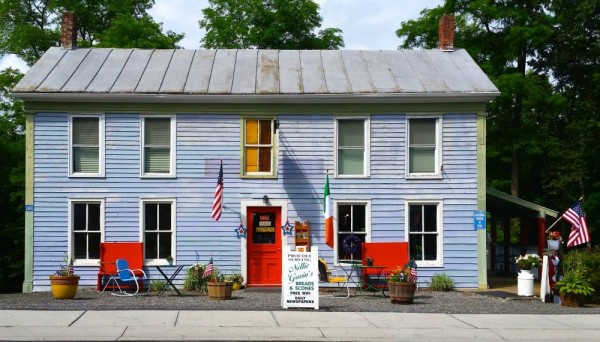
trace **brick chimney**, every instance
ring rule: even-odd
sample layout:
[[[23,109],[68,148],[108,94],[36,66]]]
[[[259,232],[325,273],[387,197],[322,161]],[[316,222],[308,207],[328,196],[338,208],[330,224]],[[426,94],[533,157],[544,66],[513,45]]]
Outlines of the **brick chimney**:
[[[439,41],[438,48],[445,52],[449,52],[454,51],[454,15],[450,14],[446,14],[439,18],[438,37]]]
[[[62,49],[75,49],[77,40],[77,18],[73,12],[68,11],[63,14],[61,22],[61,34],[60,39]]]

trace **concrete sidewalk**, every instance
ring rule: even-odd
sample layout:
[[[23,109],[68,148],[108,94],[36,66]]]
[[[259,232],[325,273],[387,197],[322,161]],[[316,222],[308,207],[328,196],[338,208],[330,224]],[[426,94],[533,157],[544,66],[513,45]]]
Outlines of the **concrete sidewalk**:
[[[252,340],[323,341],[364,341],[485,340],[599,341],[600,337],[600,315],[566,315],[436,314],[376,312],[328,312],[296,310],[280,311],[169,311],[130,310],[110,311],[50,311],[4,310],[0,312],[0,340],[92,340],[115,341],[144,340]]]

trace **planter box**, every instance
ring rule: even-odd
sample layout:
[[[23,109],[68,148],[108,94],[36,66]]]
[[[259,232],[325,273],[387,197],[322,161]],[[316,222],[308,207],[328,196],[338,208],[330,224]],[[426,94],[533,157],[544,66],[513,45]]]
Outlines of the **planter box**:
[[[231,299],[232,292],[233,288],[233,282],[207,282],[207,292],[210,299],[217,300],[224,300]]]
[[[547,240],[547,245],[549,250],[558,250],[560,247],[560,241],[558,240]]]
[[[389,290],[389,295],[392,303],[405,304],[412,304],[414,299],[414,294],[416,290],[416,284],[411,282],[391,282],[391,280],[388,284]]]
[[[586,296],[581,294],[576,294],[566,293],[560,295],[561,301],[561,306],[576,307],[581,307],[585,306],[586,300]]]

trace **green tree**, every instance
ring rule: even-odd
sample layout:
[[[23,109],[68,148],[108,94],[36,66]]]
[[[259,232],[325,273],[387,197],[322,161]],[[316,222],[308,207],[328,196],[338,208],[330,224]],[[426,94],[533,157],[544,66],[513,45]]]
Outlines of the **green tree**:
[[[78,45],[82,47],[102,46],[119,47],[164,48],[176,48],[179,41],[183,38],[183,34],[177,34],[170,31],[163,33],[161,25],[153,20],[146,11],[154,4],[154,0],[1,0],[0,5],[0,55],[12,53],[17,55],[30,65],[36,62],[47,49],[59,44],[59,27],[61,14],[68,10],[74,12],[78,19]]]
[[[24,232],[24,189],[25,185],[24,178],[25,147],[24,140],[24,112],[22,102],[5,97],[15,83],[23,76],[19,71],[9,68],[0,72],[0,152],[0,192],[3,196],[0,196],[0,224],[0,292],[15,292],[20,291],[23,278]]]
[[[319,6],[314,1],[308,0],[209,0],[209,7],[203,9],[204,19],[199,21],[200,28],[206,29],[206,36],[200,41],[205,48],[241,48],[282,49],[337,49],[344,46],[341,30],[336,28],[327,28],[314,32],[321,26],[322,18],[319,13]]]

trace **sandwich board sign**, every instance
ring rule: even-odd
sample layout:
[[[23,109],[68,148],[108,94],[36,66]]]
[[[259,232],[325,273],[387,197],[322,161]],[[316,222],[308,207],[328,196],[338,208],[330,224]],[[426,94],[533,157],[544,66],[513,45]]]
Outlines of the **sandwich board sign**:
[[[283,274],[282,281],[282,287],[281,304],[284,309],[293,308],[310,308],[319,309],[319,289],[318,266],[318,247],[311,247],[309,252],[292,251],[291,246],[286,246],[282,255]]]

